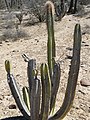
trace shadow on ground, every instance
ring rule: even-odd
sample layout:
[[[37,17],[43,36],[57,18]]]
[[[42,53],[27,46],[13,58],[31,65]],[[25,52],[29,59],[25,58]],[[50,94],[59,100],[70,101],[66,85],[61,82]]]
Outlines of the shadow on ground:
[[[15,116],[17,117],[12,117],[1,119],[2,120],[26,120],[25,117],[21,116]]]

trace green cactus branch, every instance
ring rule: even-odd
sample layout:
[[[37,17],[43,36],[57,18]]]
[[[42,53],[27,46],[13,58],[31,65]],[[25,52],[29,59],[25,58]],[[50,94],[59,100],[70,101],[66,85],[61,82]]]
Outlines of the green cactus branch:
[[[61,73],[60,64],[59,63],[55,63],[53,71],[53,76],[52,83],[51,96],[50,108],[50,112],[54,112],[55,105],[57,93],[59,88],[60,83],[59,85],[60,81],[60,79]]]
[[[49,70],[47,64],[42,64],[41,67],[41,75],[42,89],[42,99],[41,112],[41,120],[48,120],[48,118],[50,110],[50,103],[51,89],[51,83],[50,79]]]
[[[30,117],[30,113],[23,99],[19,89],[17,85],[16,81],[13,75],[7,72],[10,71],[10,63],[7,59],[5,62],[5,66],[7,73],[7,78],[10,89],[13,96],[16,102],[18,107],[24,116],[27,116],[25,117],[29,119]]]
[[[30,109],[31,115],[31,120],[37,120],[35,119],[39,120],[40,104],[40,100],[41,90],[40,80],[37,78],[36,78],[32,80],[32,87],[31,92],[30,96],[31,94],[30,103],[31,107],[30,105],[31,111]]]
[[[48,36],[47,49],[47,55],[48,63],[50,74],[51,76],[53,73],[53,68],[55,60],[54,60],[56,52],[55,54],[56,50],[55,52],[55,43],[54,30],[54,6],[51,2],[47,2],[46,5],[47,14],[46,17],[47,15],[46,20],[47,28]]]
[[[35,71],[36,67],[36,60],[34,59],[30,59],[28,62],[27,72],[28,76],[28,80],[29,86],[30,91],[31,91],[32,85],[32,81],[34,78],[33,74],[32,73],[34,69]]]
[[[67,86],[65,96],[63,103],[61,107],[56,113],[54,116],[49,119],[49,120],[53,120],[58,119],[60,120],[64,118],[67,113],[70,109],[73,102],[73,101],[75,94],[76,87],[77,83],[78,76],[80,64],[80,56],[81,42],[81,29],[79,24],[76,24],[74,33],[74,37],[73,52],[73,57],[71,61],[70,71],[69,74]]]
[[[46,14],[47,12],[46,18],[46,22],[48,35],[47,48],[47,58],[48,62],[49,70],[51,81],[51,96],[50,107],[50,111],[51,113],[52,109],[54,110],[55,103],[56,97],[57,90],[55,90],[59,87],[58,86],[54,87],[54,84],[59,82],[54,82],[56,81],[55,76],[56,77],[55,75],[57,74],[54,73],[56,69],[54,71],[55,63],[56,51],[55,44],[54,29],[54,6],[49,0],[46,4]],[[57,81],[60,81],[60,76],[59,79]]]

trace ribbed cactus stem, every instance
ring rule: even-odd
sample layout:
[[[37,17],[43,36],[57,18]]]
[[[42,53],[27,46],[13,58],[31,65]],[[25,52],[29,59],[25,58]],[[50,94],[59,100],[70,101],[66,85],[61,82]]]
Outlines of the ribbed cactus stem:
[[[31,92],[32,85],[32,81],[34,78],[32,77],[34,77],[32,73],[34,69],[35,71],[36,67],[36,60],[34,59],[30,59],[28,62],[27,72],[28,76],[29,89]]]
[[[7,72],[7,78],[10,89],[13,96],[16,102],[18,107],[21,112],[26,118],[27,119],[29,120],[30,118],[30,113],[22,97],[19,89],[17,85],[16,81],[14,77],[10,72],[10,63],[7,59],[5,62],[5,68]]]
[[[74,37],[73,52],[73,57],[71,61],[70,71],[69,74],[67,86],[65,96],[63,103],[61,107],[56,113],[54,116],[49,119],[50,120],[60,119],[60,120],[64,118],[67,113],[70,109],[73,102],[73,101],[75,94],[76,87],[77,83],[78,76],[80,64],[80,57],[81,43],[81,29],[79,24],[76,24],[74,32]]]
[[[59,63],[55,63],[53,71],[53,76],[52,83],[51,96],[50,108],[50,112],[52,112],[53,114],[54,111],[56,99],[57,94],[59,87],[60,79],[61,73],[60,64]]]
[[[7,74],[8,79],[7,77],[8,81],[8,83],[12,94],[16,102],[18,107],[21,112],[25,117],[25,118],[29,120],[30,118],[30,113],[23,99],[19,89],[17,85],[16,81],[13,75],[11,73],[9,77]]]
[[[31,120],[39,120],[40,104],[40,100],[41,90],[40,80],[37,78],[37,74],[36,71],[37,70],[33,71],[33,77],[34,75],[33,79],[34,78],[32,81],[32,85],[31,92],[30,96],[31,94],[30,99],[30,103],[31,111],[30,109],[31,115]]]
[[[51,90],[51,84],[49,72],[48,67],[46,64],[42,64],[41,67],[41,75],[42,89],[42,99],[41,112],[41,116],[40,114],[41,120],[48,120],[48,118],[50,111],[50,104]]]
[[[47,49],[47,55],[49,70],[51,76],[53,72],[54,61],[54,58],[56,53],[55,52],[55,44],[54,31],[54,6],[52,2],[48,1],[46,3],[46,8],[47,12],[46,19],[47,28],[48,36]]]

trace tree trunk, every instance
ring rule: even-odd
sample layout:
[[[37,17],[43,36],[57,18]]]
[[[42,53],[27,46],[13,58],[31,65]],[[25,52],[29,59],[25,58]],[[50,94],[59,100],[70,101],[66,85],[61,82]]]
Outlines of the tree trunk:
[[[70,5],[68,12],[68,13],[72,13],[73,9],[74,0],[71,0]]]
[[[77,0],[75,0],[74,9],[74,15],[77,11]]]

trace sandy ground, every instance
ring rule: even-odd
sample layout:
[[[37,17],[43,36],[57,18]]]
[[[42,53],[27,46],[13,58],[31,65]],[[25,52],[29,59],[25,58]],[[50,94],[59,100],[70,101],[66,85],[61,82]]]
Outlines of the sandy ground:
[[[27,67],[27,63],[23,61],[22,54],[26,54],[31,58],[35,58],[37,61],[37,67],[39,70],[39,67],[42,62],[46,62],[47,58],[46,52],[47,53],[46,47],[47,45],[47,37],[46,24],[44,23],[40,23],[33,25],[25,26],[27,17],[24,17],[22,24],[19,29],[24,37],[18,38],[14,36],[10,38],[10,36],[6,38],[7,34],[16,34],[15,31],[15,26],[12,27],[14,28],[7,28],[7,23],[11,24],[10,23],[9,18],[7,21],[7,13],[3,11],[0,11],[0,119],[18,116],[22,115],[16,106],[16,109],[10,109],[9,106],[13,104],[16,105],[15,101],[14,100],[11,94],[10,90],[8,86],[6,74],[4,66],[4,63],[6,59],[10,60],[10,61],[12,65],[12,69],[11,71],[14,75],[21,90],[23,86],[27,85],[27,73],[26,71]],[[80,84],[81,79],[82,80],[88,82],[89,85],[90,83],[90,6],[85,9],[89,11],[82,16],[74,15],[76,16],[70,15],[66,15],[62,20],[62,21],[55,22],[55,31],[56,47],[56,51],[57,57],[56,55],[56,60],[60,62],[61,66],[61,77],[60,90],[59,88],[56,105],[55,111],[59,109],[62,103],[65,92],[66,85],[68,77],[69,67],[71,59],[68,59],[67,56],[71,56],[72,54],[72,49],[70,51],[69,48],[72,48],[73,42],[73,39],[74,27],[76,23],[80,23],[82,31],[82,36],[81,57],[81,62],[80,69],[77,86],[76,93],[73,105],[71,109],[67,115],[64,120],[90,120],[90,86],[85,87]],[[1,36],[4,34],[4,37]]]

